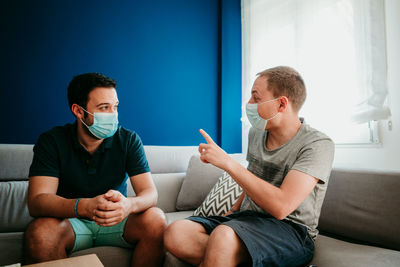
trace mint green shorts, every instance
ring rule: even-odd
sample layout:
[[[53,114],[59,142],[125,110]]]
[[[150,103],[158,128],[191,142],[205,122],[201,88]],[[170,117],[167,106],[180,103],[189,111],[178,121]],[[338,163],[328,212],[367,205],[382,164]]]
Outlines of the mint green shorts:
[[[96,224],[96,222],[90,220],[74,218],[70,218],[68,219],[73,229],[75,236],[75,242],[71,253],[77,251],[93,247],[100,246],[114,246],[128,248],[132,248],[134,247],[130,244],[123,238],[124,229],[128,216],[123,221],[113,226],[107,227],[100,226]]]

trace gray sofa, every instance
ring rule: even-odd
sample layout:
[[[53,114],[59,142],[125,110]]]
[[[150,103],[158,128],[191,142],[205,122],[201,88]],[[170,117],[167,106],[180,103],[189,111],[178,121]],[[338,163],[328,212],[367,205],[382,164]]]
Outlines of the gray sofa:
[[[322,208],[319,227],[321,234],[317,237],[315,255],[311,264],[324,267],[357,266],[400,266],[400,173],[387,173],[368,171],[344,170],[333,170],[324,204]],[[159,192],[158,207],[164,210],[169,222],[190,216],[196,206],[200,204],[222,172],[209,165],[201,165],[194,155],[198,154],[197,147],[144,146],[155,183]],[[33,156],[32,145],[20,145],[0,144],[0,265],[22,262],[22,243],[24,229],[32,219],[29,215],[26,204],[27,194],[27,180],[28,170]],[[96,253],[105,266],[129,266],[131,252],[126,249],[111,247],[98,247],[74,253],[71,257],[91,253]],[[168,253],[163,266],[183,266],[187,265]],[[243,162],[244,155],[232,155],[238,160]],[[177,211],[177,207],[193,207],[189,210]],[[134,195],[133,189],[129,186],[127,195]]]

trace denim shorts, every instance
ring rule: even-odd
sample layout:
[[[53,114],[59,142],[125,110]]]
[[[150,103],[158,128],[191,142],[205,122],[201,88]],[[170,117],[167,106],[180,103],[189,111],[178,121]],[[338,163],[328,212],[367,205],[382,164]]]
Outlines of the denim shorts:
[[[126,222],[128,218],[127,216],[123,221],[113,226],[105,227],[97,225],[96,222],[90,220],[74,218],[70,218],[68,219],[73,229],[75,236],[75,242],[71,253],[77,251],[93,247],[100,246],[112,246],[128,248],[133,248],[133,246],[126,241],[123,237],[124,230]]]
[[[251,257],[252,262],[252,266],[304,266],[312,260],[314,252],[314,243],[309,235],[306,227],[287,220],[278,220],[270,215],[248,210],[249,211],[237,212],[227,216],[212,216],[208,217],[192,216],[186,219],[202,224],[208,235],[220,224],[226,225],[232,228],[245,245]]]

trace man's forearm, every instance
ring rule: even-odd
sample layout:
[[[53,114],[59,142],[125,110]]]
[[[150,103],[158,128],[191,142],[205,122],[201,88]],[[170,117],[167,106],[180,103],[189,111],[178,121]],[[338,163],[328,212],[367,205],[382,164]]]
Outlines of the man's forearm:
[[[30,215],[34,217],[49,217],[66,218],[75,217],[74,210],[76,199],[66,199],[62,197],[52,194],[47,193],[43,193],[36,196],[28,202],[28,206]]]
[[[137,196],[133,197],[128,197],[128,201],[129,200],[131,204],[130,213],[139,213],[148,209],[149,208],[154,207],[157,203],[157,201],[158,195],[156,191],[152,189],[146,189],[139,193]]]
[[[238,163],[233,161],[234,164],[230,165],[228,169],[226,170],[237,183],[242,187],[244,191],[255,203],[275,217],[280,218],[282,211],[282,206],[284,205],[285,201],[283,194],[279,188],[257,177]]]

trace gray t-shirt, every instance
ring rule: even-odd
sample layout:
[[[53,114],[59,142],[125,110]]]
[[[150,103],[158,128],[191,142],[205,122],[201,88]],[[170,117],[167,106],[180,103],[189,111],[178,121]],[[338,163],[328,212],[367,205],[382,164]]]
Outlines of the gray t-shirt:
[[[247,159],[249,163],[248,170],[258,177],[266,181],[275,186],[280,187],[289,170],[298,170],[319,179],[319,181],[311,193],[300,205],[297,209],[287,216],[287,219],[307,227],[310,235],[314,239],[318,233],[317,227],[322,204],[325,196],[334,156],[334,143],[328,136],[312,128],[301,119],[302,124],[298,132],[290,141],[278,148],[273,150],[267,150],[266,143],[268,132],[251,128],[249,134],[249,141]],[[245,195],[240,210],[252,210],[264,213],[268,213],[257,205],[249,196]]]

